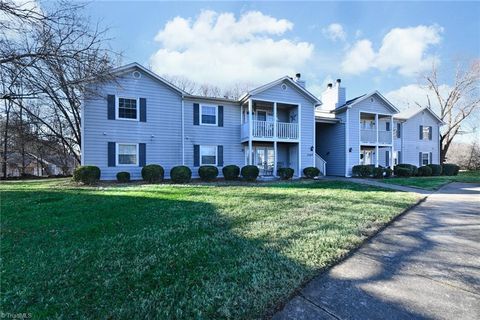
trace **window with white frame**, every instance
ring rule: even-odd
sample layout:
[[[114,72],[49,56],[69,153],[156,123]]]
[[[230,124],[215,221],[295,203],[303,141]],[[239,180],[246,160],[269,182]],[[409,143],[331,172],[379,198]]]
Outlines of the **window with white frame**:
[[[119,96],[117,103],[117,118],[120,119],[138,120],[139,115],[137,99],[129,98],[120,98]]]
[[[429,140],[430,131],[430,127],[428,126],[423,126],[422,129],[422,140]]]
[[[429,163],[429,153],[422,153],[422,165],[428,165]]]
[[[217,106],[205,105],[201,105],[200,111],[201,115],[200,120],[201,118],[201,124],[204,125],[217,125]]]
[[[215,146],[200,146],[200,165],[216,165],[217,163],[217,147]]]
[[[118,143],[117,146],[117,165],[138,165],[138,144]]]

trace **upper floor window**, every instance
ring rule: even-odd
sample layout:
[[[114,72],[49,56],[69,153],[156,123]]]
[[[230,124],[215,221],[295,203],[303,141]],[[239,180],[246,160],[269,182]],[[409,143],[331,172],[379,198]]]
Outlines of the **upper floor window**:
[[[200,165],[216,165],[217,163],[217,147],[215,146],[202,146],[204,145],[200,146]]]
[[[138,165],[138,144],[117,143],[117,165]]]
[[[396,127],[394,129],[394,136],[397,138],[401,138],[401,123],[397,122],[396,125]]]
[[[118,98],[117,111],[117,119],[139,120],[139,116],[137,99],[127,98]]]
[[[427,126],[421,126],[421,140],[430,140],[431,132],[430,134],[431,127]]]
[[[217,110],[217,106],[203,105],[201,105],[200,110],[201,117],[200,118],[200,123],[203,125],[217,125],[218,114]]]

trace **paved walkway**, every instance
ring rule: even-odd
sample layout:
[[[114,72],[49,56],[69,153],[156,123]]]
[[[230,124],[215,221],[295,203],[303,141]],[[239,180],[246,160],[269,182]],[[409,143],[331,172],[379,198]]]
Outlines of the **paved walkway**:
[[[426,201],[411,210],[364,245],[348,259],[316,278],[304,287],[281,311],[274,315],[274,320],[285,319],[480,319],[480,185],[454,183],[444,187],[428,197]]]

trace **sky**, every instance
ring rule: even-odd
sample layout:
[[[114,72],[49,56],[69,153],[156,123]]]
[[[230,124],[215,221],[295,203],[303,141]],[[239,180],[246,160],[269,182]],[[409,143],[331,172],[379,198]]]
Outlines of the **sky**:
[[[221,2],[91,1],[85,10],[91,19],[109,27],[112,49],[123,54],[122,63],[137,62],[151,68],[158,74],[183,76],[200,83],[207,83],[226,88],[238,84],[260,85],[286,75],[301,73],[309,90],[319,96],[328,83],[340,77],[347,91],[347,99],[378,90],[401,109],[426,101],[426,95],[422,86],[422,75],[429,71],[433,63],[439,66],[441,83],[446,91],[452,85],[454,69],[458,62],[480,57],[480,2],[360,2],[241,2],[227,1]]]

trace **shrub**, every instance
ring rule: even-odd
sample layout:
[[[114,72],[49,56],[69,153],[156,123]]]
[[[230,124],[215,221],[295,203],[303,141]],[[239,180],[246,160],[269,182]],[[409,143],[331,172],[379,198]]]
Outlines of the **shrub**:
[[[432,176],[440,176],[442,173],[442,166],[438,164],[428,164],[427,166],[431,168],[432,170]]]
[[[443,164],[442,166],[442,170],[444,175],[450,176],[454,175],[454,176],[458,175],[459,170],[460,168],[458,165],[454,164]]]
[[[396,172],[397,168],[405,168],[409,169],[410,173],[410,176],[414,176],[416,175],[418,171],[418,167],[414,165],[408,164],[399,164],[394,167],[394,172],[396,176],[397,174]]]
[[[253,165],[247,165],[241,168],[241,175],[245,180],[255,182],[259,174],[259,170],[257,166]]]
[[[417,176],[431,176],[432,174],[432,169],[428,166],[422,166],[418,168]]]
[[[192,173],[189,167],[185,166],[176,166],[171,169],[170,174],[171,180],[176,183],[185,183],[190,182]]]
[[[150,164],[143,167],[141,173],[143,180],[147,181],[149,183],[154,183],[162,181],[164,177],[164,170],[162,166],[154,164]]]
[[[384,173],[385,178],[386,176],[387,178],[392,176],[393,170],[389,167],[388,167],[384,169],[385,175]]]
[[[318,168],[314,167],[307,167],[303,169],[303,173],[306,178],[308,178],[312,179],[320,175],[320,170]]]
[[[409,168],[403,167],[399,167],[395,169],[395,175],[401,177],[410,177],[411,175],[411,170]]]
[[[290,168],[279,168],[277,171],[278,176],[283,180],[288,180],[292,178],[294,174],[294,169]]]
[[[355,176],[364,177],[368,177],[373,175],[375,166],[371,165],[356,165],[352,167],[352,174]]]
[[[200,166],[198,170],[198,173],[202,181],[212,181],[216,179],[219,173],[217,167],[209,165],[205,165],[207,166]]]
[[[373,169],[373,177],[379,179],[383,178],[384,176],[384,171],[385,171],[383,167],[376,167],[374,168]]]
[[[80,166],[75,169],[73,176],[73,180],[77,182],[81,182],[87,185],[91,185],[96,183],[98,182],[100,178],[101,172],[99,168],[95,166]]]
[[[130,181],[130,173],[128,172],[118,172],[116,176],[118,182],[122,183],[126,183]]]
[[[238,177],[240,173],[240,169],[238,166],[234,165],[229,165],[224,167],[223,166],[222,172],[225,179],[226,180],[236,180]]]

